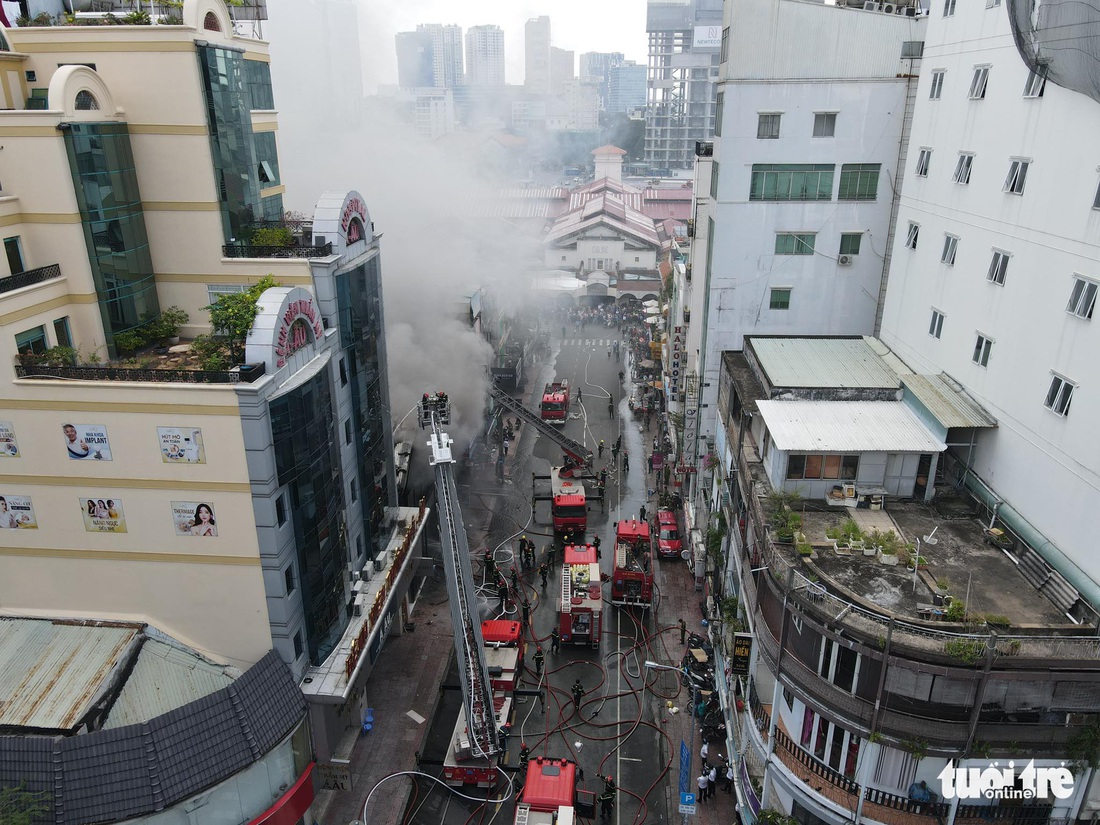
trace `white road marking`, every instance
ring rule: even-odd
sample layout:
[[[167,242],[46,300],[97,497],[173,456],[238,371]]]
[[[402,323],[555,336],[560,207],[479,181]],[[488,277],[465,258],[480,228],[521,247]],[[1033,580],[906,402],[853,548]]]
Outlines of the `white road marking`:
[[[406,714],[408,717],[418,724],[422,724],[425,720],[425,717],[424,717],[412,710],[408,710]]]

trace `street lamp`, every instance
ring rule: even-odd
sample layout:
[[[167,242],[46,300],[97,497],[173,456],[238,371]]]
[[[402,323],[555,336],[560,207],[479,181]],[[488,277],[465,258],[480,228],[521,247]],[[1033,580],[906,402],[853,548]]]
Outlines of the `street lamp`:
[[[692,698],[690,711],[692,718],[692,742],[688,754],[688,763],[687,768],[689,787],[695,787],[690,784],[694,778],[692,767],[693,759],[696,713],[698,702],[698,686],[689,678],[692,690]],[[651,661],[644,661],[644,667],[648,670],[669,670],[686,676],[687,669],[668,665],[664,665]],[[683,818],[685,825],[687,821],[687,813]]]

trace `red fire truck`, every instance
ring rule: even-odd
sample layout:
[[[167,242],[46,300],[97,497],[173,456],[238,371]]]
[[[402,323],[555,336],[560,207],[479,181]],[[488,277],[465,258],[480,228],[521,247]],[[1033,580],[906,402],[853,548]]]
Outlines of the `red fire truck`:
[[[653,581],[649,522],[634,519],[619,521],[616,525],[615,563],[612,575],[611,602],[616,605],[649,608],[652,602]]]
[[[526,782],[515,812],[514,825],[574,825],[579,811],[575,811],[576,764],[568,760],[538,757],[529,761],[526,774]],[[588,816],[594,816],[594,810],[588,810]]]
[[[559,608],[559,629],[562,643],[598,647],[600,639],[602,612],[602,582],[595,546],[583,545],[565,545],[562,581],[562,593]]]
[[[497,754],[487,756],[477,753],[469,733],[465,708],[461,707],[448,751],[444,759],[444,781],[451,786],[472,785],[482,788],[490,788],[496,785],[499,775]],[[513,702],[511,694],[504,691],[493,691],[493,701],[498,730],[511,721]]]
[[[503,691],[510,695],[515,691],[523,667],[525,644],[522,632],[522,626],[519,622],[503,620],[484,620],[482,624],[482,633],[485,649],[485,659],[495,700],[498,691]]]
[[[568,417],[570,401],[570,388],[567,380],[546,383],[540,407],[542,421],[558,424],[564,424]]]
[[[584,537],[587,526],[587,507],[585,487],[578,478],[564,476],[565,467],[551,467],[551,517],[555,534],[578,538]]]

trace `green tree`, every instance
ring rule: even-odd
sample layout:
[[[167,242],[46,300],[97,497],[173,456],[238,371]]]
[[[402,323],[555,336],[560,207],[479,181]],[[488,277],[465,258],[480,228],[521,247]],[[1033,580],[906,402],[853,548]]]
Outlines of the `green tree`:
[[[33,793],[25,790],[25,783],[14,786],[0,786],[0,825],[31,825],[42,818],[48,811],[44,793]]]
[[[254,323],[258,310],[257,302],[262,293],[272,287],[279,286],[273,275],[268,274],[245,292],[221,295],[214,303],[202,308],[209,311],[211,324],[218,336],[225,338],[233,365],[240,362],[244,355],[244,343]]]

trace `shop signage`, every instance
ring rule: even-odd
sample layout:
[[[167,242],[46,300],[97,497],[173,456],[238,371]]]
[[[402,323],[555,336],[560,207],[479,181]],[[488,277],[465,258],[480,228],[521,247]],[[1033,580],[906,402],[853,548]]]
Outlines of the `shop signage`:
[[[752,650],[753,638],[751,634],[745,633],[736,633],[734,639],[734,644],[731,659],[731,669],[733,674],[738,675],[749,675]]]
[[[367,219],[366,207],[361,198],[357,196],[350,196],[346,202],[341,217],[340,224],[341,230],[345,236],[347,244],[352,244],[364,239],[365,235],[365,223]]]
[[[277,356],[276,367],[282,367],[291,355],[324,335],[323,324],[311,298],[293,301],[287,306],[276,329],[276,337],[275,352]]]
[[[296,287],[274,287],[265,291],[258,301],[258,313],[246,343],[245,361],[250,364],[263,362],[269,371],[273,372],[285,366],[295,354],[308,348],[324,338],[325,332],[323,321],[312,294],[304,289]]]
[[[694,26],[692,49],[721,48],[722,34],[722,26],[709,25],[711,26]]]
[[[352,785],[351,780],[350,765],[346,763],[317,763],[317,770],[322,790],[335,790],[344,791],[351,790]]]

